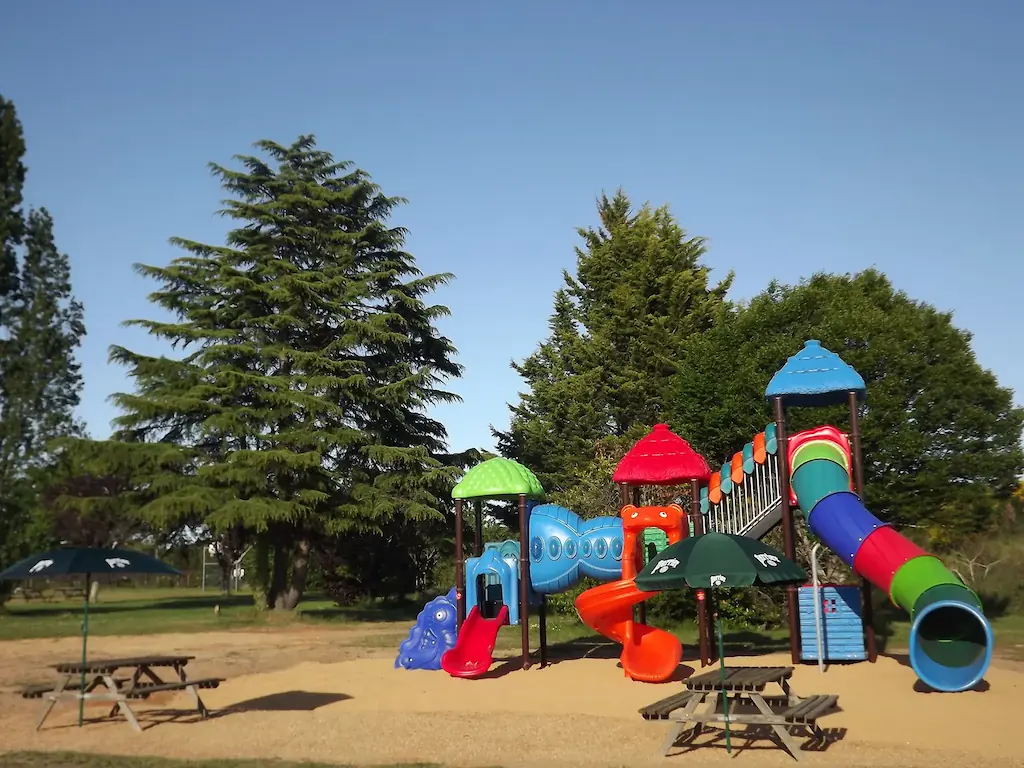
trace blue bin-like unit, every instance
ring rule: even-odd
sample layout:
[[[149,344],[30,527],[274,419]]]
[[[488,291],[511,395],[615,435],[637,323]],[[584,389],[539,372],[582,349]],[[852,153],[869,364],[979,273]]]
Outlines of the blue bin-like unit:
[[[864,629],[860,587],[844,585],[822,585],[818,591],[812,586],[806,585],[799,588],[799,606],[801,657],[804,661],[818,661],[818,652],[815,616],[815,591],[819,593],[822,603],[822,617],[823,645],[825,661],[858,661],[867,659],[864,637]]]

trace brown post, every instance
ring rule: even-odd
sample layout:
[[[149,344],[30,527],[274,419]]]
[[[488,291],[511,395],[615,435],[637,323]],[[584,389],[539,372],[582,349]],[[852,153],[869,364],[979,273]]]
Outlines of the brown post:
[[[455,502],[455,558],[456,580],[457,626],[456,630],[461,629],[466,617],[465,588],[466,590],[463,545],[463,500],[458,498]]]
[[[482,530],[482,500],[474,500],[474,507],[475,518],[474,523],[474,557],[480,557],[483,553]]]
[[[858,405],[856,392],[849,392],[849,402],[854,475],[855,486],[858,494],[863,502],[864,488],[864,479]],[[861,588],[862,598],[862,611],[864,624],[866,648],[869,662],[873,663],[877,661],[877,644],[873,618],[872,585],[866,578],[862,578]]]
[[[527,501],[525,494],[519,494],[520,553],[520,612],[522,655],[522,669],[528,669],[530,665],[529,656],[529,588],[530,580],[529,539]]]
[[[774,404],[776,425],[777,453],[779,460],[779,478],[781,497],[781,512],[784,536],[785,556],[791,560],[796,561],[795,542],[795,527],[790,502],[789,470],[785,413],[785,407],[781,397],[775,397]],[[797,589],[796,585],[788,585],[787,590],[787,604],[790,650],[792,663],[796,664],[800,662],[799,621]]]
[[[540,656],[540,663],[542,669],[547,665],[547,649],[546,626],[546,596],[541,594],[541,600],[539,610],[539,634]]]
[[[646,612],[646,603],[642,602],[635,605],[635,621],[640,624],[646,624],[647,619]],[[634,554],[633,556],[639,555],[639,559],[638,566],[636,570],[638,574],[642,569],[645,545],[644,538],[642,534],[638,538],[638,546],[639,552]],[[641,490],[639,486],[631,486],[631,503],[635,506],[641,506]],[[624,556],[631,554],[623,552]]]
[[[708,609],[705,590],[697,590],[698,601],[697,610],[700,661],[702,667],[710,664],[710,641],[709,630]],[[704,534],[703,518],[700,511],[699,496],[699,481],[691,480],[691,512],[694,528],[694,534],[698,536]]]

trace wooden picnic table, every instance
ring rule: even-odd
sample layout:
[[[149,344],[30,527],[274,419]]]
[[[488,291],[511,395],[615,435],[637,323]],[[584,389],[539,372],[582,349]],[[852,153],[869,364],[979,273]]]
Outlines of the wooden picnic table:
[[[110,659],[96,659],[85,662],[64,662],[52,665],[58,677],[54,685],[37,685],[23,689],[21,693],[24,698],[44,698],[48,701],[35,730],[40,729],[57,702],[63,700],[109,701],[114,703],[108,717],[114,717],[120,710],[136,732],[142,730],[128,701],[144,699],[155,693],[185,690],[191,695],[200,717],[207,717],[209,712],[198,693],[199,689],[210,689],[218,687],[223,678],[188,679],[184,667],[196,657],[188,655],[155,655]],[[170,669],[176,677],[166,681],[157,673],[157,669]],[[85,686],[80,685],[83,672],[85,676]]]
[[[797,727],[809,730],[816,742],[824,742],[824,734],[817,724],[817,719],[838,710],[838,697],[833,695],[796,696],[791,689],[790,682],[794,667],[726,667],[724,674],[719,668],[687,679],[685,691],[658,701],[638,710],[645,720],[669,720],[674,724],[662,746],[661,754],[666,757],[686,730],[688,737],[695,736],[709,723],[751,726],[770,726],[782,745],[796,761],[801,759],[801,751],[789,732]],[[771,683],[781,688],[781,695],[765,695],[764,691]],[[728,717],[722,704],[724,699],[728,699]],[[697,711],[702,704],[706,705],[702,711]]]

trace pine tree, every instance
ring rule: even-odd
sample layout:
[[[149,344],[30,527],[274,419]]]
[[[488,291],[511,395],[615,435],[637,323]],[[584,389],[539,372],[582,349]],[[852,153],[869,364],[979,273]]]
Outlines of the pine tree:
[[[653,209],[646,205],[635,213],[627,196],[621,190],[612,197],[602,196],[598,202],[599,227],[578,229],[584,247],[578,248],[576,277],[564,274],[564,287],[556,294],[549,336],[532,355],[512,367],[524,378],[529,389],[513,407],[509,431],[495,431],[502,454],[521,460],[537,471],[548,490],[568,489],[583,466],[594,459],[599,439],[641,431],[663,418],[672,392],[670,382],[685,352],[687,339],[712,327],[723,312],[732,275],[714,287],[709,284],[709,268],[701,263],[707,247],[703,238],[688,236],[665,207]]]
[[[26,146],[13,104],[0,97],[0,490],[0,565],[26,554],[29,547],[40,544],[33,536],[45,534],[45,527],[32,523],[38,509],[40,494],[50,475],[55,441],[81,432],[73,413],[79,402],[82,381],[75,354],[85,332],[82,306],[72,295],[70,263],[54,244],[52,219],[45,208],[22,214],[22,187],[27,172],[22,161]]]
[[[452,275],[423,275],[403,248],[405,230],[387,225],[389,216],[402,199],[384,196],[366,173],[316,148],[313,136],[302,136],[289,147],[265,140],[256,145],[266,157],[240,156],[240,171],[211,163],[212,171],[231,196],[221,213],[238,222],[221,247],[178,238],[171,241],[186,252],[165,267],[139,265],[137,271],[161,284],[150,298],[175,319],[131,321],[182,352],[180,357],[149,355],[114,346],[111,359],[128,367],[137,391],[114,395],[121,410],[115,440],[137,444],[136,456],[154,466],[175,466],[169,451],[179,453],[178,469],[156,471],[142,482],[154,496],[140,510],[147,519],[165,527],[197,519],[215,532],[242,529],[253,538],[258,605],[290,609],[301,599],[313,550],[334,548],[339,537],[382,534],[396,524],[440,518],[444,505],[437,489],[450,488],[456,472],[437,457],[446,447],[446,429],[425,412],[433,404],[457,400],[442,384],[461,373],[452,345],[433,325],[448,309],[426,303],[426,298]]]

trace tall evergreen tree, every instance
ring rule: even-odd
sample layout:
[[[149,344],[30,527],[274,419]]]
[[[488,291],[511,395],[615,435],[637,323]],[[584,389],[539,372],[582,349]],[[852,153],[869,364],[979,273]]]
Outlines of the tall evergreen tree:
[[[443,505],[437,489],[451,486],[456,471],[437,457],[446,447],[446,429],[425,412],[432,404],[457,400],[442,385],[461,373],[452,345],[433,325],[448,309],[425,302],[451,275],[423,275],[403,247],[405,231],[386,222],[401,198],[386,197],[365,173],[317,148],[313,136],[302,136],[289,146],[263,140],[256,145],[268,159],[240,155],[241,170],[211,164],[212,171],[231,196],[221,213],[238,222],[222,247],[176,237],[172,242],[187,253],[164,267],[138,265],[138,271],[162,285],[150,298],[175,319],[131,321],[182,352],[180,359],[111,348],[111,359],[128,367],[137,391],[114,395],[122,411],[115,440],[139,443],[134,454],[154,467],[167,466],[169,452],[179,452],[178,469],[156,471],[143,483],[154,496],[140,511],[146,518],[167,527],[197,518],[214,531],[245,530],[253,537],[258,605],[290,609],[301,599],[314,547],[332,548],[339,537],[381,534],[395,524],[439,518]]]
[[[512,408],[509,431],[495,431],[501,452],[530,465],[551,490],[570,487],[580,467],[594,459],[597,442],[603,437],[625,435],[663,419],[671,388],[669,384],[686,349],[688,339],[711,328],[724,309],[732,275],[716,285],[709,284],[710,269],[701,262],[706,250],[705,239],[688,235],[665,207],[653,209],[646,205],[634,212],[627,196],[621,190],[612,197],[602,196],[598,202],[599,227],[578,229],[584,247],[577,248],[576,277],[564,273],[564,286],[556,294],[548,339],[521,363],[512,364],[529,388]]]
[[[0,97],[0,490],[0,564],[22,555],[33,543],[29,533],[44,530],[31,524],[51,464],[53,440],[80,432],[74,416],[83,381],[74,355],[85,332],[82,306],[72,295],[70,263],[54,244],[52,219],[46,209],[33,210],[26,216],[21,211],[25,145],[20,124],[12,104]]]

